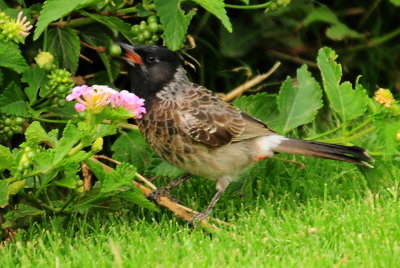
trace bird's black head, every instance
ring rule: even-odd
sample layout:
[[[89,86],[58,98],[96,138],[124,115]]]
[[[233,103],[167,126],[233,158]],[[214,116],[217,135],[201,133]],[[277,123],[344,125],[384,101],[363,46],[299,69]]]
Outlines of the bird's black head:
[[[140,97],[148,100],[153,96],[172,80],[180,64],[179,56],[174,52],[165,47],[159,46],[145,46],[147,45],[133,46],[122,43],[118,43],[124,50],[124,55],[123,59],[129,64],[129,76],[131,83],[131,91]]]

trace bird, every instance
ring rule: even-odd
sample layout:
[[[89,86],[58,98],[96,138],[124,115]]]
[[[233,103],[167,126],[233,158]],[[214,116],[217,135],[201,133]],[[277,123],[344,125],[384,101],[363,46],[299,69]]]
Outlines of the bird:
[[[375,161],[365,149],[357,146],[348,146],[296,139],[283,136],[272,130],[262,121],[234,107],[217,96],[211,91],[200,85],[194,83],[189,80],[178,54],[164,46],[151,45],[131,45],[124,43],[118,43],[124,51],[122,58],[127,64],[131,92],[145,100],[146,113],[136,122],[140,131],[152,148],[162,159],[192,175],[200,176],[216,181],[216,191],[206,209],[192,217],[191,222],[206,219],[212,211],[217,202],[230,183],[256,162],[272,156],[276,153],[285,153],[344,161],[364,166],[373,167],[368,163]],[[168,192],[191,176],[187,175],[180,178],[163,188],[156,190],[158,194]]]

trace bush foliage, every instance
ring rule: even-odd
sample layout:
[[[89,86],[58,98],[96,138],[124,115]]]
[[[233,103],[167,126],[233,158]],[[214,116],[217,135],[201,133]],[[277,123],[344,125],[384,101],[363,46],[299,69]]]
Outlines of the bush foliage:
[[[184,0],[88,0],[6,1],[0,0],[0,221],[3,229],[24,225],[30,218],[48,213],[61,214],[81,213],[91,209],[122,210],[132,203],[152,210],[156,209],[131,182],[138,172],[148,176],[176,178],[183,173],[156,157],[131,123],[125,110],[105,110],[95,115],[75,112],[73,103],[65,99],[75,85],[91,85],[98,84],[123,89],[127,86],[124,67],[116,55],[120,54],[113,41],[122,40],[135,44],[159,44],[180,52],[183,59],[198,71],[189,71],[192,79],[216,91],[227,92],[257,72],[265,72],[276,59],[286,60],[269,84],[263,84],[256,90],[234,100],[233,104],[255,116],[282,134],[344,144],[356,144],[366,147],[377,160],[375,170],[360,169],[360,175],[366,178],[372,189],[390,182],[391,172],[387,167],[388,163],[399,164],[400,108],[396,98],[399,88],[399,71],[396,65],[399,56],[398,27],[390,18],[397,16],[399,1],[384,1],[378,5],[337,1],[329,7],[316,2],[280,0],[262,1]],[[100,153],[121,162],[106,173],[96,157]],[[89,169],[94,175],[87,183],[85,174]],[[266,176],[265,170],[259,170],[255,176]]]

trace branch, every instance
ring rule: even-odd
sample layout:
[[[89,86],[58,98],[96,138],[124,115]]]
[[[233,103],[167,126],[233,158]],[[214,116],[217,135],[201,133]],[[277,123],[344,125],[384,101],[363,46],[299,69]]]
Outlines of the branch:
[[[280,62],[276,62],[270,70],[266,73],[259,75],[258,75],[252,79],[244,83],[238,87],[234,89],[223,97],[223,100],[228,102],[240,96],[245,92],[251,88],[258,84],[270,76],[278,69],[281,64]]]

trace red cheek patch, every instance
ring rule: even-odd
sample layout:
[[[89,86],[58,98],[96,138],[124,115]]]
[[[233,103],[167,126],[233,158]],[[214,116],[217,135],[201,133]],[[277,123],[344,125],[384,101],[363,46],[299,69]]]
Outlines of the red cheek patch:
[[[129,60],[134,62],[135,63],[139,64],[143,64],[143,62],[140,56],[137,54],[131,51],[127,50],[126,49],[124,56]]]

